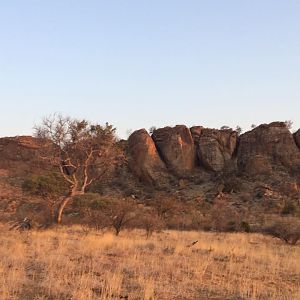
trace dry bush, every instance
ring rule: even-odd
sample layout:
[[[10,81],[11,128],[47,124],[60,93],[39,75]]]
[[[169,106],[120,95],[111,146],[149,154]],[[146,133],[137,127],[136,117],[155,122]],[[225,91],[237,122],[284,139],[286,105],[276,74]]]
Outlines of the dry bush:
[[[145,230],[147,239],[151,237],[154,232],[159,232],[163,229],[165,228],[165,223],[162,219],[158,217],[154,210],[150,208],[151,209],[145,209],[140,211],[132,224],[134,228],[144,229]]]
[[[235,193],[239,192],[243,190],[243,181],[239,178],[235,176],[229,176],[231,177],[226,177],[223,179],[223,183],[224,187],[222,192],[227,193]]]
[[[225,232],[229,232],[238,231],[240,227],[238,227],[241,222],[241,217],[233,207],[232,207],[228,204],[226,199],[218,199],[215,204],[211,210],[211,220],[212,228],[217,231]]]
[[[81,196],[76,197],[74,201],[74,206],[80,209],[84,214],[84,218],[79,221],[96,229],[113,228],[117,236],[124,228],[129,228],[138,215],[136,202],[131,198],[121,198],[121,199],[110,197],[102,197],[98,194],[92,193],[88,193]]]
[[[292,245],[296,245],[296,244],[300,239],[300,220],[296,218],[290,217],[285,217],[272,222],[272,224],[266,226],[263,230],[264,233],[280,239],[286,243]]]

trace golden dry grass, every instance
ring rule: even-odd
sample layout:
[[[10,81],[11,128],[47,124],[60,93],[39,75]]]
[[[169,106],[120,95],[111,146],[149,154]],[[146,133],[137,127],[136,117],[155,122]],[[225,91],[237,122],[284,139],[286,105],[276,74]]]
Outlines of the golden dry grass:
[[[111,233],[102,234],[93,230],[87,234],[79,227],[59,228],[45,231],[19,232],[8,231],[4,225],[0,225],[0,299],[76,299],[80,300],[95,299],[222,299],[300,299],[300,245],[292,247],[274,239],[255,234],[228,234],[197,232],[186,232],[168,231],[156,234],[147,240],[142,231],[127,231],[116,237]],[[192,247],[186,246],[196,240],[200,241]]]

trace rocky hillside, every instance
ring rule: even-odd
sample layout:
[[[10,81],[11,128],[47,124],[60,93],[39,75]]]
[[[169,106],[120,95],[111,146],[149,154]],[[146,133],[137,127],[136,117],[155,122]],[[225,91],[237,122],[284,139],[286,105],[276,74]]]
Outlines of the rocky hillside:
[[[211,220],[219,219],[220,212],[226,210],[226,220],[246,219],[250,223],[255,223],[259,215],[287,213],[300,217],[300,130],[292,134],[282,121],[261,125],[241,135],[230,129],[220,130],[195,126],[191,128],[181,125],[156,129],[151,135],[144,129],[137,130],[125,141],[120,142],[127,157],[126,164],[120,167],[104,181],[96,182],[91,188],[91,192],[110,197],[135,197],[141,204],[153,200],[170,198],[180,202],[182,206],[181,213],[176,215],[176,220],[187,226],[196,222],[200,215],[201,223],[208,215]],[[46,165],[39,159],[42,140],[27,136],[0,139],[0,213],[22,217],[30,212],[38,212],[43,210],[43,200],[36,197],[30,197],[22,191],[22,183],[29,176],[49,172]],[[71,207],[65,214],[75,215],[76,209]]]

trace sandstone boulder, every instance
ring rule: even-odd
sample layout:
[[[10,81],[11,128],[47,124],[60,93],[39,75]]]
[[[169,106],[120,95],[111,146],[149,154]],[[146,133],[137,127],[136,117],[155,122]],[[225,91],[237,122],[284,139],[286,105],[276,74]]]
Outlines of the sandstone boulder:
[[[178,174],[188,171],[191,171],[195,166],[195,155],[194,142],[190,130],[186,126],[182,125],[178,125],[174,127],[167,127],[158,129],[153,132],[152,137],[154,141],[162,159],[166,164],[169,169]]]
[[[145,129],[141,129],[136,131],[131,134],[128,140],[128,147],[130,156],[129,163],[129,167],[138,178],[143,181],[150,184],[155,185],[165,179],[166,169],[165,165],[160,158],[155,146],[154,142],[148,133]]]
[[[269,173],[275,169],[281,168],[290,170],[293,169],[297,170],[300,166],[300,152],[291,133],[284,122],[273,122],[273,123],[261,125],[250,131],[240,136],[240,139],[237,158],[238,166],[239,170],[245,172],[252,174],[258,174]]]
[[[225,166],[231,159],[236,149],[237,145],[237,133],[231,129],[221,130],[204,128],[200,126],[196,126],[191,128],[191,132],[195,143],[196,148],[197,156],[199,163],[207,169],[213,171],[218,172],[223,170]]]

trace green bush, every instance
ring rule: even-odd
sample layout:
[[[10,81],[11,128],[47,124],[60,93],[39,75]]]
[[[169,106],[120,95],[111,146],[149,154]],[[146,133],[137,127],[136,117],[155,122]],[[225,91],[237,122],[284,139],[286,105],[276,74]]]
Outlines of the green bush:
[[[67,188],[65,182],[63,182],[59,175],[55,173],[50,173],[52,174],[42,175],[34,175],[24,181],[22,185],[22,189],[25,191],[38,196],[44,197],[60,195],[64,194]]]

